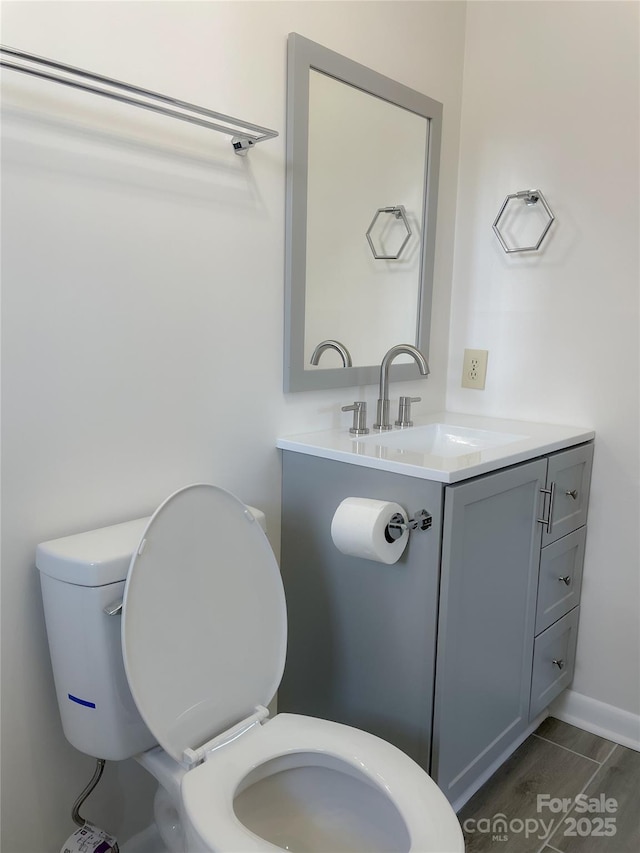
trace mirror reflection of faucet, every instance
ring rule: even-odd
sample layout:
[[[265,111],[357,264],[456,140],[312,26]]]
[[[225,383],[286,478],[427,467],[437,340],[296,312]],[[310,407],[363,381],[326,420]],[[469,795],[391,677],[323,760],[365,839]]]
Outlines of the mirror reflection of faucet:
[[[420,351],[414,346],[410,344],[400,344],[393,347],[386,353],[381,362],[380,375],[379,398],[377,402],[377,418],[372,428],[379,430],[391,430],[392,426],[389,420],[389,368],[396,357],[403,354],[410,355],[418,366],[420,374],[424,376],[428,375],[430,371],[427,361]],[[401,426],[410,426],[410,411],[404,419],[403,417],[401,400],[401,407],[396,425]],[[407,399],[410,407],[411,398],[405,398],[405,410]]]
[[[337,351],[341,357],[343,363],[343,367],[352,367],[352,359],[347,347],[337,340],[328,339],[318,344],[311,355],[310,362],[312,365],[317,366],[323,352],[328,349],[333,349]]]

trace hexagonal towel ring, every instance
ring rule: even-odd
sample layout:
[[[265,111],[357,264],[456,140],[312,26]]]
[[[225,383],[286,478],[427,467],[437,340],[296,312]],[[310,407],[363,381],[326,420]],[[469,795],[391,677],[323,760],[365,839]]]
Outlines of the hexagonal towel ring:
[[[505,199],[492,225],[494,231],[505,252],[510,253],[533,251],[538,250],[550,228],[555,218],[541,191],[537,189],[533,190],[529,189],[510,194]],[[504,213],[509,203],[513,199],[522,199],[526,205],[531,206],[541,202],[548,219],[535,245],[525,246],[514,246],[509,244],[499,228],[499,222]]]
[[[395,260],[399,259],[412,234],[411,228],[407,219],[405,207],[401,205],[379,208],[376,212],[366,232],[366,237],[372,252],[375,259]],[[372,240],[371,233],[378,218],[383,213],[393,214],[397,220],[402,220],[407,233],[395,254],[383,254],[378,252]]]

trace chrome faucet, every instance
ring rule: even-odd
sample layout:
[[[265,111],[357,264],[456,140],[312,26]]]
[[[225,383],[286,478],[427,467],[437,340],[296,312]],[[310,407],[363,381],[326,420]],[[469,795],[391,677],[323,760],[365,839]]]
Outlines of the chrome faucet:
[[[317,345],[312,354],[310,361],[311,365],[318,365],[320,357],[326,349],[335,349],[340,355],[343,362],[343,367],[352,367],[352,361],[351,356],[347,348],[340,341],[328,339]]]
[[[393,347],[386,353],[381,362],[379,397],[377,404],[377,419],[372,428],[382,430],[390,430],[392,426],[389,421],[389,398],[388,394],[389,376],[389,368],[394,359],[401,354],[406,354],[412,356],[418,366],[421,375],[426,376],[430,371],[426,360],[422,354],[415,346],[408,344],[401,344]]]

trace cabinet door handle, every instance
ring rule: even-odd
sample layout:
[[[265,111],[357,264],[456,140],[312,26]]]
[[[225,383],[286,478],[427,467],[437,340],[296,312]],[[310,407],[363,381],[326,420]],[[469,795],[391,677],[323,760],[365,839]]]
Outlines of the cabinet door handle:
[[[549,500],[548,513],[546,518],[538,518],[537,521],[545,525],[547,534],[551,532],[552,524],[553,523],[552,518],[555,494],[555,482],[552,482],[549,489],[540,489],[540,492],[545,495],[549,494]]]
[[[568,497],[570,497],[574,500],[576,500],[578,495],[578,493],[576,489],[571,489],[573,490],[566,490],[564,494]]]
[[[571,576],[567,575],[565,576],[560,576],[558,579],[559,582],[563,582],[566,586],[569,586],[571,582]]]
[[[555,665],[561,670],[562,670],[565,664],[563,659],[553,659],[551,663]]]

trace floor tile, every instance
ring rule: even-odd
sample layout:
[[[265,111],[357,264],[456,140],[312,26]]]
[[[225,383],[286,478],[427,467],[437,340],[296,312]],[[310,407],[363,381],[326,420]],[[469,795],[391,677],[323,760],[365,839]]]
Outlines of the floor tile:
[[[604,799],[614,799],[618,809],[614,812],[578,812],[574,809],[561,824],[548,843],[564,853],[636,853],[640,848],[640,753],[618,745],[612,755],[597,772],[585,792],[587,797],[598,799],[604,794]],[[615,836],[606,836],[599,834],[609,831],[606,825],[598,819],[614,818],[611,823],[615,826]]]
[[[614,743],[551,717],[547,717],[535,732],[536,735],[599,762],[604,761],[612,750]]]
[[[464,831],[467,853],[537,853],[544,843],[545,835],[558,815],[550,814],[548,809],[538,810],[538,794],[562,798],[572,798],[580,792],[598,768],[594,761],[566,750],[535,736],[530,736],[482,788],[474,796],[458,815]],[[501,830],[498,814],[506,821],[506,832]]]

